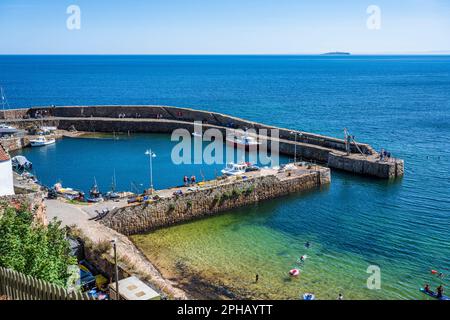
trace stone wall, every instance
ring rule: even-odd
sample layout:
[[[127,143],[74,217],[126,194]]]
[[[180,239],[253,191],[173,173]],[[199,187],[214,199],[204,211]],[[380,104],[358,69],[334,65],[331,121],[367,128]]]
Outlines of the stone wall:
[[[305,173],[299,174],[291,173],[291,176],[281,174],[264,176],[239,181],[184,194],[170,198],[164,198],[152,203],[147,203],[123,207],[112,212],[102,220],[103,224],[125,235],[144,233],[159,228],[220,213],[220,212],[247,205],[268,199],[274,198],[291,193],[314,188],[324,184],[330,183],[330,170],[325,167]]]
[[[371,162],[364,158],[359,159],[354,157],[350,158],[348,156],[340,154],[336,154],[331,152],[328,159],[328,166],[334,168],[338,169],[363,175],[376,177],[383,178],[393,178],[403,176],[404,172],[404,164],[403,160],[396,159],[392,159],[389,161],[379,161],[373,158]]]
[[[2,137],[1,142],[5,149],[9,152],[21,149],[28,145],[29,143],[29,139],[27,139],[24,137],[14,137],[10,138],[3,138]]]
[[[46,215],[46,207],[44,203],[44,193],[40,191],[34,192],[0,197],[0,217],[3,211],[7,206],[11,206],[19,208],[23,205],[27,206],[28,210],[33,213],[34,218],[36,222],[46,225],[48,223]]]
[[[257,130],[265,129],[270,130],[276,128],[279,132],[279,149],[282,154],[294,155],[296,152],[298,158],[310,160],[325,164],[332,168],[368,176],[387,179],[402,176],[404,172],[404,162],[399,159],[393,159],[388,163],[377,161],[377,154],[370,145],[358,143],[358,147],[365,155],[361,155],[354,144],[351,145],[351,156],[345,154],[345,144],[343,140],[304,132],[296,131],[297,139],[291,130],[269,126],[222,114],[192,109],[161,106],[69,106],[64,107],[25,109],[17,112],[18,116],[25,114],[27,120],[9,121],[19,127],[29,126],[37,112],[48,115],[47,120],[39,120],[40,123],[51,126],[56,126],[60,129],[68,130],[73,126],[79,131],[115,132],[166,133],[172,133],[174,129],[183,128],[193,132],[193,121],[200,121],[204,123],[205,128],[214,127],[224,131],[228,128],[253,128]],[[26,141],[18,141],[17,146],[26,146]],[[119,119],[119,114],[125,114],[126,119]],[[12,115],[16,110],[8,110]],[[297,141],[297,148],[293,142]]]
[[[241,128],[268,129],[266,130],[278,129],[280,133],[280,138],[294,141],[295,137],[290,129],[280,128],[259,123],[219,113],[191,109],[166,106],[66,106],[62,107],[43,107],[27,109],[6,110],[8,119],[16,118],[21,119],[25,117],[35,117],[37,112],[45,115],[56,117],[89,117],[118,118],[120,114],[125,114],[125,118],[134,118],[138,117],[142,118],[175,120],[191,122],[196,121],[202,121],[209,124],[228,127]],[[345,145],[344,140],[300,131],[295,131],[297,134],[297,141],[343,151],[345,150]],[[374,150],[369,145],[360,143],[357,145],[366,154],[373,154]],[[352,146],[352,152],[358,152],[355,146]],[[5,116],[0,112],[0,118]]]

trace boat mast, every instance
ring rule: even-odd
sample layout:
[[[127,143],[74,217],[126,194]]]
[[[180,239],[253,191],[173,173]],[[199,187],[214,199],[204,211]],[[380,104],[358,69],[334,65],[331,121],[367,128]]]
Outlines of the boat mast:
[[[115,192],[116,186],[116,173],[114,168],[114,173],[112,183],[112,187],[111,185],[112,192]]]
[[[9,110],[9,104],[4,93],[3,87],[0,86],[0,95],[1,103],[3,112],[3,116],[6,120],[5,111],[5,106],[7,106]]]

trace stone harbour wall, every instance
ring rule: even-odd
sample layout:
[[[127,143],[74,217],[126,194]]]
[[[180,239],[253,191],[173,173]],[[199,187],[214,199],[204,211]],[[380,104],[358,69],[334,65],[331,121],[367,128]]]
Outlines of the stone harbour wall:
[[[372,161],[368,161],[364,158],[359,159],[354,157],[350,158],[348,156],[331,152],[328,156],[328,166],[334,168],[363,175],[376,177],[383,178],[394,178],[398,177],[403,176],[404,172],[404,164],[403,160],[397,159],[392,159],[389,161],[380,161],[373,159]]]
[[[128,235],[143,233],[160,228],[216,214],[224,211],[295,192],[311,189],[330,183],[331,177],[329,168],[316,167],[319,169],[298,175],[294,173],[289,177],[287,173],[282,174],[262,176],[198,190],[169,198],[163,198],[152,203],[146,203],[119,208],[107,215],[101,222],[105,225],[123,234]]]
[[[20,109],[8,110],[4,113],[0,110],[0,119],[4,118],[11,119],[35,118],[38,114],[48,117],[97,118],[114,118],[118,119],[120,114],[124,114],[125,118],[162,119],[176,120],[189,122],[198,121],[213,125],[237,128],[260,129],[278,129],[281,139],[291,140],[294,141],[295,137],[291,132],[297,132],[297,141],[339,150],[345,151],[345,145],[344,140],[311,133],[275,127],[219,113],[193,109],[168,106],[150,106],[69,106],[47,107],[37,107],[25,109]],[[359,143],[358,146],[365,154],[371,154],[375,151],[367,144]],[[357,152],[356,146],[352,146],[352,152]]]
[[[254,129],[258,130],[267,129],[269,136],[271,128],[279,131],[279,147],[280,153],[292,156],[296,153],[298,158],[309,160],[328,165],[329,167],[354,173],[379,178],[388,179],[403,176],[404,172],[404,161],[399,159],[392,159],[388,162],[384,161],[379,161],[377,152],[369,145],[360,143],[351,145],[351,153],[348,157],[345,152],[345,144],[343,140],[309,133],[270,126],[222,114],[206,111],[164,106],[68,106],[64,107],[55,107],[9,110],[4,114],[0,113],[0,118],[4,117],[8,118],[10,123],[18,127],[24,128],[34,121],[50,126],[56,126],[60,129],[69,130],[74,127],[77,131],[104,132],[172,133],[174,129],[183,128],[193,132],[193,121],[200,121],[204,123],[205,128],[212,127],[225,131],[227,128]],[[16,149],[26,145],[26,141],[18,141]],[[358,148],[362,151],[363,155],[359,153]],[[125,115],[123,119],[118,115]],[[42,114],[45,118],[41,119]],[[17,116],[16,120],[12,119]]]

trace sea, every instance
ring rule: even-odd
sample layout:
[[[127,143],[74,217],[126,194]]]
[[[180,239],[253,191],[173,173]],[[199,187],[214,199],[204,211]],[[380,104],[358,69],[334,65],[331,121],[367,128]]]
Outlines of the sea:
[[[0,56],[0,84],[3,88],[10,108],[56,105],[165,105],[215,111],[267,124],[342,138],[346,127],[358,142],[368,143],[378,150],[385,149],[405,161],[405,176],[395,180],[380,180],[332,170],[332,183],[328,186],[267,201],[227,212],[220,215],[131,237],[136,244],[165,276],[201,297],[202,287],[211,287],[227,298],[274,299],[300,299],[305,292],[314,293],[317,299],[336,299],[340,292],[347,299],[429,299],[418,290],[427,282],[433,288],[450,282],[450,216],[450,56],[328,56],[282,55],[204,56],[200,55],[138,56]],[[144,153],[149,148],[157,154],[153,161],[153,184],[159,189],[182,184],[183,175],[197,175],[197,180],[214,178],[224,165],[176,165],[171,160],[171,151],[175,142],[166,134],[93,135],[89,138],[65,138],[50,146],[18,151],[33,162],[33,171],[42,183],[50,186],[57,182],[87,192],[95,179],[102,190],[108,191],[115,175],[116,189],[141,191],[150,184],[149,159]],[[301,269],[300,277],[292,278],[288,273],[291,268]],[[308,257],[303,263],[298,261],[302,254]],[[432,274],[431,269],[442,273],[441,277]],[[282,156],[281,163],[293,160]]]

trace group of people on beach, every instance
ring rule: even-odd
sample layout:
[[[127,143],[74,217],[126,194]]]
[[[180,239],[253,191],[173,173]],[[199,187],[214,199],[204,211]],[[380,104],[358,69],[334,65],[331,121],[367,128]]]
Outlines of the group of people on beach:
[[[192,185],[196,183],[196,177],[197,176],[193,175],[189,178],[189,177],[185,175],[183,178],[184,187],[185,186]]]

